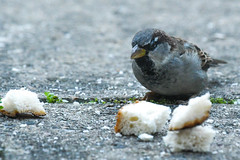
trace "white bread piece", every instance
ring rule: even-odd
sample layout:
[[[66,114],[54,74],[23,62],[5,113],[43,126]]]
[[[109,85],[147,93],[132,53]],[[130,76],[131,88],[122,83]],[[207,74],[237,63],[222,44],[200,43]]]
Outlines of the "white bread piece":
[[[169,146],[172,152],[185,151],[202,152],[206,152],[210,151],[210,145],[212,142],[215,135],[215,131],[209,126],[201,127],[203,126],[197,126],[197,127],[185,129],[177,131],[168,131],[167,136],[163,137],[164,143],[168,146]]]
[[[209,114],[212,104],[210,100],[209,101],[210,95],[211,94],[207,93],[205,95],[191,99],[189,101],[187,106],[181,105],[174,110],[173,112],[173,116],[170,122],[169,129],[170,130],[179,130],[181,129],[193,127],[197,125],[202,124],[209,116]]]
[[[116,133],[120,132],[124,135],[131,135],[133,134],[137,136],[143,133],[151,134],[154,133],[159,132],[163,129],[162,128],[168,119],[169,119],[171,111],[170,108],[162,105],[159,105],[144,101],[140,101],[138,102],[133,104],[129,104],[122,107],[119,111],[117,117],[117,122],[115,127],[115,131]]]
[[[47,115],[43,107],[43,103],[40,102],[38,98],[36,93],[26,90],[23,88],[19,90],[10,90],[5,96],[2,100],[2,102],[0,105],[4,107],[2,110],[0,110],[1,113],[10,117],[15,117],[17,113],[26,113],[28,112],[34,114],[32,115],[41,116]]]

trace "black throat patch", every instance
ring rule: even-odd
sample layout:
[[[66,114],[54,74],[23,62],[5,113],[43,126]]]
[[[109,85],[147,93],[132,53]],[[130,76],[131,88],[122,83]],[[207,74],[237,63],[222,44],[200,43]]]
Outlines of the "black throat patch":
[[[150,76],[154,76],[155,74],[155,70],[154,66],[155,66],[154,62],[147,56],[142,57],[137,59],[135,59],[135,61],[143,73],[145,75]]]

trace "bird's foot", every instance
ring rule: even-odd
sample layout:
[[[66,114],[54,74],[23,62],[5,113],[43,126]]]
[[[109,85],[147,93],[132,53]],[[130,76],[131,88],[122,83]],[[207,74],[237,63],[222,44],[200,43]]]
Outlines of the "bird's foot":
[[[157,93],[153,92],[147,92],[143,98],[141,99],[143,100],[148,101],[155,100],[153,101],[158,101],[161,97],[161,95]]]
[[[192,96],[167,96],[161,95],[157,93],[153,92],[147,92],[143,98],[141,99],[143,100],[152,102],[151,101],[157,102],[161,104],[187,104],[189,99],[193,97],[195,96]]]

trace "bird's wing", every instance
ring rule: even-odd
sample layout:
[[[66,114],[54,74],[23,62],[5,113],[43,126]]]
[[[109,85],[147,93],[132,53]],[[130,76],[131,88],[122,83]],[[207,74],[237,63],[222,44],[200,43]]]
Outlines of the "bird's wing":
[[[179,38],[171,37],[175,39],[175,43],[174,50],[177,50],[180,55],[187,54],[198,54],[198,55],[201,60],[202,61],[201,66],[203,70],[207,71],[208,68],[211,67],[217,66],[220,63],[226,63],[225,61],[214,59],[210,57],[207,53],[202,50],[196,45],[185,40]]]

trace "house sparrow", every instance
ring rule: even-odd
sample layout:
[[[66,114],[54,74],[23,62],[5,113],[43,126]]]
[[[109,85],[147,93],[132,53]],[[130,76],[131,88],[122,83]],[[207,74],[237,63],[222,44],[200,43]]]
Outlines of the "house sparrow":
[[[132,66],[134,74],[138,81],[145,87],[150,90],[154,93],[161,95],[168,96],[191,96],[200,92],[206,87],[207,83],[207,73],[208,68],[216,66],[220,63],[226,63],[226,62],[219,60],[211,58],[207,53],[203,51],[197,46],[185,40],[167,35],[165,32],[157,29],[146,29],[136,33],[132,41],[132,52],[131,59],[133,59]]]

